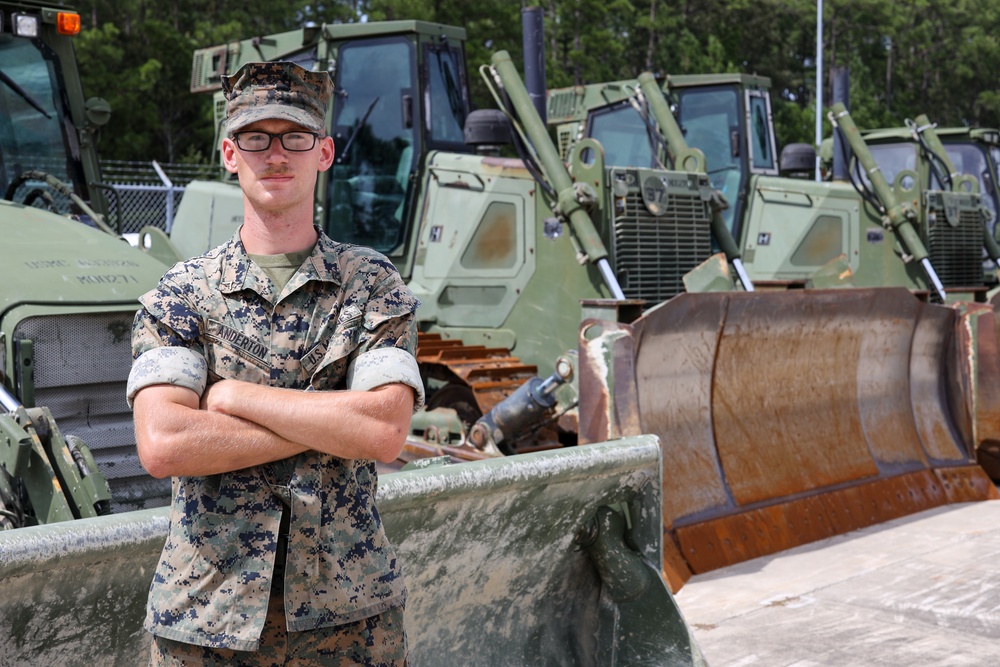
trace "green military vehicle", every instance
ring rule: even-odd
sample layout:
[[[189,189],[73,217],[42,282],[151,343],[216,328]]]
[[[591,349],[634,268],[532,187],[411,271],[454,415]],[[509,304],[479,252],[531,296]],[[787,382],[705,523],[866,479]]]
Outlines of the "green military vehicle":
[[[991,128],[951,127],[935,127],[937,136],[942,145],[956,172],[974,177],[978,182],[980,194],[987,213],[987,224],[992,238],[997,239],[996,223],[1000,214],[1000,193],[998,187],[1000,152],[1000,130]],[[881,141],[872,132],[864,134],[866,141],[873,150]],[[987,265],[989,271],[994,271],[997,263],[993,261],[991,266]]]
[[[962,127],[939,128],[924,115],[911,120],[907,119],[905,127],[859,130],[859,138],[863,142],[889,183],[894,183],[901,173],[907,174],[919,184],[921,191],[953,191],[978,193],[984,213],[986,230],[984,234],[984,282],[992,289],[997,285],[997,260],[1000,253],[995,236],[997,216],[1000,206],[996,185],[998,172],[997,159],[1000,155],[1000,132],[994,129]],[[834,158],[832,140],[827,138],[821,148],[821,159],[827,171],[832,171]],[[870,186],[870,179],[864,179],[865,184]]]
[[[844,181],[814,181],[815,150],[805,145],[788,145],[778,160],[769,95],[770,80],[765,77],[739,74],[667,76],[658,86],[669,102],[685,145],[702,150],[713,186],[722,192],[729,204],[726,219],[751,280],[761,289],[813,286],[902,286],[935,300],[983,300],[992,283],[969,257],[982,255],[983,208],[978,194],[934,189],[917,190],[915,178],[888,181],[900,202],[905,201],[911,211],[902,227],[889,223],[885,210],[863,186]],[[643,106],[656,95],[650,89],[643,95],[638,81],[623,81],[550,91],[549,123],[555,127],[564,152],[584,138],[594,138],[604,145],[618,145],[608,158],[608,164],[657,164],[662,152],[670,153],[670,137],[664,137]],[[934,221],[951,215],[957,224],[935,227]]]
[[[80,28],[80,15],[66,8],[27,0],[0,4],[0,278],[0,526],[9,528],[166,504],[170,484],[146,476],[136,454],[131,412],[122,397],[130,365],[130,327],[141,294],[153,286],[167,267],[131,246],[112,230],[118,222],[108,217],[107,189],[102,187],[95,148],[98,131],[109,118],[108,104],[97,98],[85,100],[74,58],[73,40]]]

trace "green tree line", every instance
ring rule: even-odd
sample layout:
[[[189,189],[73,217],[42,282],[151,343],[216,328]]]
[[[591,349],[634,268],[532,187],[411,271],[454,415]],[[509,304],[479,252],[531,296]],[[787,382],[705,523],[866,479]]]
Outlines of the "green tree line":
[[[526,6],[539,6],[544,13],[547,78],[550,88],[631,78],[646,70],[661,74],[744,72],[771,77],[775,117],[780,143],[813,142],[815,133],[817,6],[816,0],[539,0],[530,3],[507,0],[244,0],[236,3],[213,0],[89,0],[76,3],[84,22],[77,49],[86,94],[104,96],[113,106],[113,122],[103,131],[100,148],[103,158],[199,163],[210,158],[213,127],[211,95],[189,93],[192,58],[195,49],[298,28],[307,23],[342,23],[418,18],[467,28],[467,58],[471,70],[487,62],[494,51],[507,49],[518,63],[521,57],[521,11]],[[1000,82],[993,67],[1000,54],[1000,3],[990,0],[825,0],[823,7],[823,100],[829,103],[833,68],[849,68],[851,112],[861,127],[901,126],[904,120],[925,112],[937,124],[1000,127]],[[490,105],[485,91],[473,91],[479,106]]]

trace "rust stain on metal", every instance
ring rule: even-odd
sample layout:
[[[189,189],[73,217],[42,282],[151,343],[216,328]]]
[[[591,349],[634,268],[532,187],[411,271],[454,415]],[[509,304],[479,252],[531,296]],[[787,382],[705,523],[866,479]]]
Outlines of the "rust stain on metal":
[[[509,212],[501,212],[483,221],[483,226],[474,236],[465,256],[462,261],[470,264],[492,268],[500,262],[499,268],[503,268],[503,262],[514,255],[516,248],[516,221],[514,215]]]
[[[488,156],[481,158],[481,164],[490,172],[507,176],[521,176],[525,178],[532,178],[530,174],[520,159],[512,158],[492,157]]]
[[[827,491],[816,490],[817,494],[677,527],[673,531],[681,547],[684,558],[694,573],[701,573],[880,523],[945,504],[998,498],[996,488],[977,465],[946,469],[926,470]]]

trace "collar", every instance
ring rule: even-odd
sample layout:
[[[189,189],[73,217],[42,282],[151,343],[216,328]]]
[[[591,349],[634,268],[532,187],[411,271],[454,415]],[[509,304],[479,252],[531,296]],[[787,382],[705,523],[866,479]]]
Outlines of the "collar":
[[[233,236],[222,248],[221,274],[220,291],[226,295],[248,289],[255,292],[273,304],[275,300],[274,286],[261,269],[251,261],[240,238],[239,228]],[[314,226],[318,235],[318,241],[302,266],[288,282],[282,293],[289,293],[313,280],[330,283],[339,287],[343,279],[337,262],[339,255],[338,244],[327,236],[318,226]]]

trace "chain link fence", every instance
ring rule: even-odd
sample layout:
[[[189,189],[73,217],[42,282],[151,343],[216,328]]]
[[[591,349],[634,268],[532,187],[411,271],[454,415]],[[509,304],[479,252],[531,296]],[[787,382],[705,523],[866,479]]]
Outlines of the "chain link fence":
[[[136,161],[102,160],[100,164],[102,173],[102,183],[90,185],[92,199],[100,191],[109,206],[108,224],[115,228],[120,222],[122,234],[136,234],[145,226],[155,226],[169,233],[172,227],[175,214],[187,184],[194,180],[220,180],[227,174],[221,166],[207,164],[140,162]],[[20,156],[4,154],[4,160],[10,165],[26,164],[31,166],[18,171],[18,176],[8,183],[0,177],[0,196],[28,205],[46,209],[62,215],[79,215],[82,211],[71,201],[71,177],[67,174],[65,160],[47,159],[36,156]]]
[[[174,217],[186,185],[193,180],[219,180],[223,175],[223,170],[219,165],[145,162],[102,160],[101,166],[105,195],[109,201],[111,222],[120,221],[122,234],[136,233],[146,226],[158,227],[169,233],[172,228]]]

